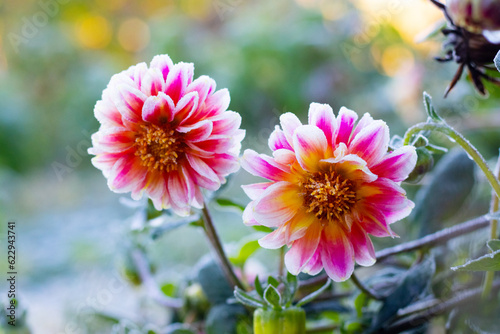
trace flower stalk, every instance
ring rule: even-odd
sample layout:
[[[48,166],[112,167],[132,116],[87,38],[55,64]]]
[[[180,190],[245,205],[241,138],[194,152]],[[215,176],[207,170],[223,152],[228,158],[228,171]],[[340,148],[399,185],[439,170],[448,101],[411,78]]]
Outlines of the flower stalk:
[[[486,272],[483,288],[483,292],[482,295],[483,299],[488,297],[490,294],[494,278],[495,272],[493,271]],[[490,205],[490,213],[493,214],[499,210],[499,196],[492,192],[492,197]],[[490,239],[496,239],[498,236],[498,220],[492,219],[490,222]],[[495,176],[500,179],[500,154],[495,169]]]
[[[403,145],[409,145],[412,136],[422,131],[437,131],[443,133],[453,140],[463,148],[483,172],[491,185],[496,195],[500,197],[500,183],[488,166],[484,158],[474,146],[461,134],[447,124],[443,123],[420,123],[408,129],[404,137]]]
[[[213,249],[216,253],[218,259],[222,269],[228,281],[233,287],[235,286],[243,290],[245,290],[244,286],[238,278],[235,273],[223,249],[223,247],[214,225],[210,214],[207,207],[205,202],[202,211],[204,223],[204,229],[207,236],[211,244]]]

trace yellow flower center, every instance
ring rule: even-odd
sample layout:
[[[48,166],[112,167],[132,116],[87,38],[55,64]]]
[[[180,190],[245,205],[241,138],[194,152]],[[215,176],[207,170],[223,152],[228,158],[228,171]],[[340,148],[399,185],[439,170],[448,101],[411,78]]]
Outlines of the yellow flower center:
[[[330,167],[328,171],[321,171],[310,174],[300,183],[304,200],[304,205],[308,212],[312,212],[319,220],[338,221],[344,221],[345,214],[350,213],[352,208],[356,202],[356,194],[354,185],[352,181],[344,178]]]
[[[143,166],[148,167],[148,170],[157,170],[169,172],[178,169],[178,161],[184,147],[180,133],[177,132],[171,129],[167,126],[158,126],[150,123],[146,125],[142,125],[142,130],[137,136],[135,140],[136,151],[135,155],[141,157]]]

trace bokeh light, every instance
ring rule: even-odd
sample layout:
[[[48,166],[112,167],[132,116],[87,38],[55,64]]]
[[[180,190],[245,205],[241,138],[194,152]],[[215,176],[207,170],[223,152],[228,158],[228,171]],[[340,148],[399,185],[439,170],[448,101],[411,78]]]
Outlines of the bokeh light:
[[[142,50],[149,44],[150,40],[150,31],[149,27],[145,22],[138,18],[129,18],[121,23],[118,32],[118,40],[121,46],[127,51],[133,52],[137,52]]]
[[[112,29],[110,24],[108,20],[104,17],[99,15],[91,14],[84,14],[76,23],[75,29],[76,31],[76,36],[78,41],[82,47],[92,49],[100,49],[106,47],[110,42],[112,38]]]

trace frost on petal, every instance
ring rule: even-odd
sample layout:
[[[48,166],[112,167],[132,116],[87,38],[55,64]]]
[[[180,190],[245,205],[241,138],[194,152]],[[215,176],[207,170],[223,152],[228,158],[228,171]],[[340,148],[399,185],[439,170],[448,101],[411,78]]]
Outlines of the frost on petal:
[[[127,85],[120,85],[113,88],[112,92],[112,98],[115,105],[122,117],[132,122],[137,122],[141,120],[142,108],[147,96],[139,90]]]
[[[302,238],[313,225],[321,225],[316,216],[304,210],[298,210],[297,214],[295,214],[293,218],[288,221],[288,227],[287,231],[286,240],[287,244],[290,244],[296,240]],[[299,202],[303,204],[303,199],[301,197],[297,202],[297,206]]]
[[[262,194],[260,198],[255,201],[253,216],[260,224],[269,227],[276,227],[287,222],[296,214],[297,210],[301,207],[303,200],[298,194],[298,187],[294,184],[284,181],[277,182],[267,188]]]
[[[220,114],[224,112],[228,109],[230,102],[230,95],[228,89],[221,89],[210,95],[206,99],[204,105],[200,105],[200,108],[195,116],[202,118],[212,117]]]
[[[155,68],[151,68],[145,73],[144,77],[141,82],[141,91],[148,96],[154,96],[161,92],[165,89],[165,82],[163,78],[160,70]]]
[[[116,108],[112,101],[104,98],[104,92],[103,95],[103,100],[98,100],[94,108],[94,114],[97,120],[102,124],[106,126],[114,127],[119,126],[123,126],[122,120],[122,116]]]
[[[169,72],[166,80],[165,89],[165,93],[171,97],[175,104],[182,98],[185,93],[186,87],[191,83],[194,71],[194,65],[191,63],[183,63],[181,62],[174,65]]]
[[[324,133],[328,143],[328,147],[331,148],[333,147],[333,136],[335,132],[336,128],[336,121],[335,116],[332,109],[328,104],[324,104],[312,103],[309,109],[309,114],[308,116],[310,125],[314,125],[321,129]]]
[[[337,119],[337,124],[336,131],[334,135],[335,143],[338,144],[342,142],[346,144],[348,143],[354,127],[354,124],[358,118],[358,115],[353,111],[344,107],[342,107],[339,112]]]
[[[198,96],[197,92],[192,92],[183,96],[177,103],[174,112],[174,116],[176,123],[181,124],[185,124],[187,119],[195,112],[198,107]]]
[[[370,125],[374,121],[370,114],[369,113],[365,113],[361,119],[360,119],[355,128],[351,136],[351,140],[350,141],[355,138],[358,133],[365,128]]]
[[[253,213],[255,201],[251,201],[246,207],[243,212],[242,217],[244,224],[248,226],[254,226],[261,225],[254,219],[253,214]]]
[[[372,205],[365,203],[364,205],[360,205],[360,208],[358,208],[360,225],[366,232],[377,237],[395,237],[396,235],[390,228],[388,223],[385,217],[377,208]]]
[[[285,113],[280,116],[280,123],[288,143],[293,143],[293,136],[296,128],[297,128],[302,125],[302,124],[296,115],[288,112],[289,113]]]
[[[218,116],[210,118],[213,124],[213,129],[212,133],[216,135],[219,134],[233,134],[240,127],[241,123],[241,116],[237,113],[232,111],[228,111],[223,113]]]
[[[290,165],[297,161],[295,153],[293,151],[286,149],[279,149],[273,152],[273,157],[276,162],[280,164],[286,165]]]
[[[101,151],[105,152],[116,153],[123,152],[132,148],[135,142],[135,134],[128,130],[121,127],[111,128],[104,129],[97,133],[92,136],[92,141],[94,146],[99,148]]]
[[[246,149],[241,160],[241,166],[248,172],[256,176],[259,176],[271,180],[275,181],[279,181],[286,180],[292,176],[286,171],[286,166],[281,165],[275,162],[273,158],[262,154],[257,154],[254,150]]]
[[[166,181],[163,173],[157,172],[149,172],[146,176],[146,183],[147,187],[145,191],[150,199],[151,198],[156,209],[161,211],[162,207],[162,198],[165,194],[167,185],[166,186]]]
[[[325,159],[321,160],[320,166],[324,167],[330,164],[333,164],[335,171],[341,175],[345,178],[357,183],[368,182],[372,182],[378,178],[378,176],[371,172],[367,165],[365,161],[356,155],[352,154],[349,154],[345,156],[340,158],[333,158]]]
[[[159,125],[163,125],[173,120],[173,115],[175,107],[173,102],[170,97],[161,92],[156,96],[152,96],[148,97],[145,103],[142,110],[142,117],[145,121]]]
[[[216,84],[214,80],[207,76],[201,76],[194,80],[186,89],[186,93],[197,92],[199,99],[199,104],[202,105],[204,104],[207,97],[214,92],[216,88]]]
[[[153,58],[149,67],[159,69],[162,74],[164,80],[166,80],[168,75],[170,71],[174,65],[171,59],[168,55],[158,55]]]
[[[179,126],[176,130],[181,133],[185,134],[183,138],[188,141],[197,142],[205,140],[209,138],[212,133],[213,127],[213,122],[206,120],[195,123],[196,124],[189,126]]]
[[[370,169],[376,174],[392,180],[398,182],[405,180],[415,167],[417,160],[417,155],[414,146],[407,145],[399,148],[392,152],[384,156],[382,160]]]
[[[301,238],[294,241],[292,245],[290,250],[286,253],[285,258],[285,264],[289,272],[295,275],[302,271],[317,249],[320,239],[321,232],[322,228],[320,223],[318,221],[316,224],[312,224],[308,227],[306,232]]]
[[[276,126],[274,131],[271,134],[268,141],[269,148],[274,151],[277,150],[282,149],[286,149],[292,151],[293,151],[293,149],[287,139],[284,133],[279,127],[280,126]]]
[[[296,154],[297,160],[303,169],[312,172],[318,171],[319,165],[319,161],[323,159],[328,146],[324,132],[317,127],[312,125],[303,125],[296,129],[293,136],[293,146]]]
[[[321,259],[326,272],[330,278],[337,282],[345,281],[351,276],[354,269],[355,259],[354,250],[352,245],[342,228],[336,224],[330,224],[323,229],[321,255]]]
[[[356,261],[359,265],[364,266],[369,266],[373,265],[376,261],[375,253],[373,245],[370,239],[365,231],[360,227],[358,223],[352,225],[350,233],[349,238],[353,246]]]
[[[367,162],[368,166],[370,167],[378,163],[384,156],[387,152],[390,138],[389,129],[385,122],[377,120],[373,122],[368,126],[362,130],[354,137],[349,146],[349,152],[357,155]]]
[[[304,267],[302,271],[308,274],[313,276],[319,274],[323,269],[323,265],[321,259],[321,243],[319,243],[319,244],[316,251],[308,262]]]

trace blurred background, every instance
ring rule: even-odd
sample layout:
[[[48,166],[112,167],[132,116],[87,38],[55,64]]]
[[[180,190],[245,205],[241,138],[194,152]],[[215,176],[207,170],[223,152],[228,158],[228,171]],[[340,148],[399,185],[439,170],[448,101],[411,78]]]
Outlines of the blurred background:
[[[205,74],[215,79],[219,88],[227,87],[232,95],[230,109],[241,113],[247,134],[243,146],[267,153],[267,139],[282,112],[294,112],[305,122],[310,102],[330,103],[335,111],[342,106],[385,120],[391,126],[391,134],[403,135],[407,127],[426,118],[421,98],[424,90],[433,96],[439,113],[467,135],[489,159],[497,154],[499,135],[498,90],[492,89],[487,100],[478,95],[464,78],[445,100],[442,96],[457,67],[454,63],[438,64],[431,57],[441,55],[442,36],[424,39],[443,18],[442,13],[426,0],[142,0],[20,0],[0,2],[0,194],[1,244],[6,245],[6,221],[17,222],[17,259],[19,304],[27,313],[23,319],[34,333],[98,333],[82,316],[85,309],[98,310],[101,314],[134,320],[146,317],[162,318],[161,312],[147,303],[142,290],[130,284],[124,277],[126,240],[135,212],[128,195],[121,196],[110,191],[102,174],[91,165],[87,150],[90,145],[90,136],[100,126],[93,115],[93,108],[112,75],[140,62],[149,63],[154,55],[168,53],[174,62],[194,62],[196,77]],[[157,267],[159,282],[177,284],[209,249],[201,231],[184,226],[157,240],[149,255]],[[249,233],[238,215],[215,209],[222,240],[230,244]],[[238,185],[256,180],[240,171],[221,192],[244,205],[248,202]],[[488,191],[479,186],[474,192],[482,195],[468,205],[463,217],[486,211]],[[401,236],[406,227],[402,222],[396,229]],[[408,190],[412,197],[418,188],[410,185]],[[3,279],[1,301],[6,298]],[[6,268],[6,260],[2,254],[2,268]]]

